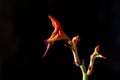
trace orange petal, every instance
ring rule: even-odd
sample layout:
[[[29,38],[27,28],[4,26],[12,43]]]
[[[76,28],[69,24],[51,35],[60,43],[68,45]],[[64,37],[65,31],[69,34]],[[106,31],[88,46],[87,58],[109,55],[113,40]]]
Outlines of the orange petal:
[[[60,40],[64,40],[62,39],[67,40],[71,40],[69,38],[64,32],[61,27],[61,25],[59,21],[51,16],[52,15],[48,15],[48,16],[50,19],[52,23],[52,25],[54,28],[54,30],[51,35],[48,39],[48,41],[53,43],[55,41]]]
[[[58,31],[61,26],[60,22],[56,19],[50,15],[48,15],[48,16],[52,23],[52,25],[55,29],[55,31]]]
[[[44,57],[54,42],[58,40],[64,40],[62,39],[66,40],[70,40],[68,36],[64,33],[62,29],[59,21],[51,16],[52,15],[48,15],[48,16],[52,23],[52,25],[54,28],[54,30],[51,35],[46,41],[47,45],[47,48],[43,56]]]

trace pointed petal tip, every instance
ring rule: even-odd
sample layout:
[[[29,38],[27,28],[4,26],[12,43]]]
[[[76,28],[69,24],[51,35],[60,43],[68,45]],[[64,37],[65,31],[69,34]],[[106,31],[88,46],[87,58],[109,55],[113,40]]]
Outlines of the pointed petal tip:
[[[99,46],[98,44],[95,48],[95,51],[99,52]]]
[[[98,57],[99,58],[106,59],[108,58],[99,54],[99,55],[95,57],[97,58]]]
[[[42,57],[44,58],[51,47],[52,45],[53,44],[47,43],[47,47],[45,52]]]
[[[48,15],[49,19],[51,16],[52,15]]]
[[[45,58],[46,54],[43,54],[42,58]]]
[[[46,50],[42,57],[43,59],[45,57],[48,51],[49,50]]]
[[[44,58],[46,56],[44,55],[41,57]]]
[[[48,15],[48,18],[52,20],[55,19],[50,15]]]
[[[103,56],[102,57],[103,59],[107,59],[107,57]]]

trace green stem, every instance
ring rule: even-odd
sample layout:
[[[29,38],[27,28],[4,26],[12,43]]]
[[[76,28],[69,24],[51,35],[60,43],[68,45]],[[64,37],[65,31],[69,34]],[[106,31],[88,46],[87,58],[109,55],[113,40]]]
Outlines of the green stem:
[[[82,72],[82,80],[88,80],[88,76],[86,72],[85,64],[81,64],[83,65],[80,65],[80,68]]]

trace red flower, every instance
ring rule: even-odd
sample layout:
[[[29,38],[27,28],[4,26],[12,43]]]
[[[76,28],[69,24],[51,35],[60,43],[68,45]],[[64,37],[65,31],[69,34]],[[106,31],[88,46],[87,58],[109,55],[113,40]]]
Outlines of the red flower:
[[[69,41],[70,39],[69,38],[64,32],[61,27],[61,25],[59,21],[51,16],[52,15],[48,15],[48,16],[52,23],[52,25],[54,29],[54,30],[51,35],[47,40],[45,40],[46,45],[47,43],[47,48],[43,56],[44,58],[45,56],[46,55],[48,51],[51,47],[55,41],[60,40],[65,40]]]

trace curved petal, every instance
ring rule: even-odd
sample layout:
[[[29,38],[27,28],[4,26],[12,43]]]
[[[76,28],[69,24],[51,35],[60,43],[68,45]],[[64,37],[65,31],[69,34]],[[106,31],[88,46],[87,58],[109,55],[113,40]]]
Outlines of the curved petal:
[[[54,30],[51,35],[50,38],[53,38],[58,32],[61,27],[61,25],[59,21],[51,16],[52,15],[48,15],[48,18],[51,20],[52,24],[53,28],[54,26]]]
[[[48,16],[52,23],[52,25],[54,28],[54,30],[51,35],[47,40],[49,41],[47,42],[52,42],[52,43],[57,40],[65,39],[66,40],[71,40],[69,38],[64,32],[61,27],[61,25],[59,21],[50,15],[48,15]]]
[[[61,27],[61,25],[59,21],[51,16],[52,15],[48,15],[48,16],[52,23],[52,25],[54,28],[54,30],[49,38],[46,40],[45,41],[47,44],[47,48],[44,54],[46,54],[54,42],[58,40],[65,40],[69,41],[70,39],[69,38],[64,32]]]

